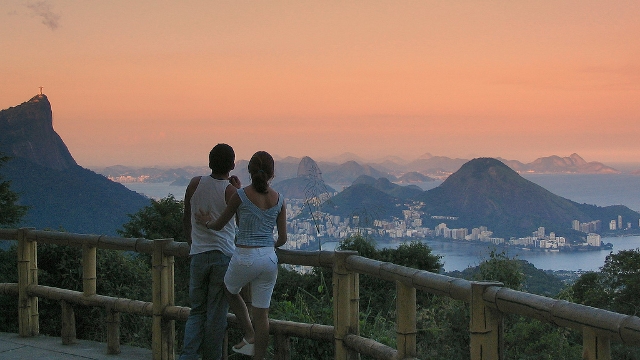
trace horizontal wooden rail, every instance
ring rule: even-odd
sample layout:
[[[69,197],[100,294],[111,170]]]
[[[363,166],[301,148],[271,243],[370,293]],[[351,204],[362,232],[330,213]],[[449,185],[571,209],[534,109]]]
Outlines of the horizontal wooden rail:
[[[0,240],[17,240],[18,233],[19,229],[10,229],[0,228]]]
[[[631,346],[638,346],[640,342],[640,318],[634,316],[621,314],[601,309],[562,300],[552,299],[537,295],[525,293],[502,287],[489,287],[482,297],[487,305],[504,313],[516,314],[536,319],[562,327],[566,327],[579,330],[588,327],[598,335],[607,337],[616,342]]]
[[[280,263],[296,265],[331,268],[335,261],[335,252],[331,251],[303,251],[293,250],[275,249]]]
[[[26,289],[29,295],[56,301],[63,301],[80,305],[107,308],[119,312],[149,317],[153,316],[152,303],[136,300],[99,295],[85,296],[82,292],[39,285],[31,285]],[[311,324],[273,319],[269,319],[271,333],[329,342],[333,341],[333,326],[317,324]],[[190,312],[190,308],[178,306],[169,306],[164,309],[163,317],[169,320],[175,320],[186,321]],[[0,295],[18,295],[18,283],[0,283]],[[239,325],[235,315],[229,313],[228,320],[229,324]]]
[[[447,296],[460,301],[470,302],[471,282],[466,280],[406,267],[398,265],[375,260],[360,256],[355,255],[349,257],[346,261],[349,270],[355,271],[361,274],[365,274],[389,281],[398,281],[406,285],[415,287],[416,289],[428,292],[433,294]]]
[[[350,334],[345,336],[344,343],[349,347],[361,354],[369,356],[379,360],[393,360],[397,359],[398,351],[388,346],[381,344],[374,340],[356,335]]]

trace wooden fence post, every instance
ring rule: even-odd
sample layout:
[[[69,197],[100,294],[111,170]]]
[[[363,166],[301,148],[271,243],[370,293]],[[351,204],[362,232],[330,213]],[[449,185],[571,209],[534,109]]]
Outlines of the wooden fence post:
[[[274,337],[274,360],[291,360],[290,341],[290,337],[286,335],[277,333]]]
[[[83,280],[83,292],[84,296],[89,296],[96,295],[97,283],[96,284],[97,273],[96,266],[97,248],[94,246],[86,244],[83,244],[82,249],[82,258]]]
[[[164,320],[163,315],[164,310],[168,305],[173,305],[172,300],[174,297],[173,293],[174,289],[168,287],[173,284],[173,279],[169,279],[174,272],[170,267],[173,265],[173,256],[165,256],[164,249],[174,239],[158,239],[153,241],[152,270],[152,282],[153,314],[152,337],[152,351],[154,360],[175,360],[174,342],[175,334],[175,320]]]
[[[343,341],[344,337],[348,334],[353,333],[357,330],[352,328],[353,324],[351,319],[353,315],[358,320],[359,314],[352,314],[352,297],[354,293],[352,289],[354,285],[354,278],[346,268],[345,260],[348,256],[357,255],[357,251],[335,251],[335,262],[333,266],[333,312],[334,334],[335,360],[349,360],[353,359],[352,351],[349,351]]]
[[[359,273],[355,272],[350,273],[351,278],[350,289],[350,324],[351,332],[356,335],[360,335],[359,308]],[[352,351],[349,356],[349,360],[360,360],[360,354],[356,352]]]
[[[70,345],[76,343],[76,336],[75,315],[74,310],[71,304],[64,300],[60,301],[62,313],[62,323],[61,336],[63,345]]]
[[[611,360],[610,338],[602,336],[598,336],[591,328],[585,327],[583,330],[583,350],[582,359],[587,360]]]
[[[120,312],[114,310],[110,308],[106,308],[106,312],[107,320],[106,318],[107,328],[107,354],[112,355],[121,354],[120,343]]]
[[[396,280],[397,297],[396,304],[397,338],[398,359],[415,358],[417,354],[416,349],[417,322],[416,317],[416,289],[412,286],[408,286]]]
[[[483,294],[485,289],[491,286],[503,286],[503,283],[487,282],[471,282],[470,325],[470,346],[471,360],[503,360],[503,319],[502,314],[498,311],[484,305]]]
[[[39,334],[39,325],[38,298],[27,295],[27,288],[31,285],[38,285],[37,254],[37,242],[27,240],[27,233],[34,228],[22,228],[18,230],[17,238],[18,242],[18,282],[19,296],[18,300],[19,312],[19,335],[23,337],[35,336]]]

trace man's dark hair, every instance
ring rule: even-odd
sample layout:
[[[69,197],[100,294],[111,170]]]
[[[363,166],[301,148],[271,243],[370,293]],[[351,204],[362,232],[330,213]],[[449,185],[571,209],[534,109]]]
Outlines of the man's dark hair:
[[[227,144],[222,143],[217,145],[210,151],[209,158],[209,167],[213,173],[220,174],[224,174],[231,171],[235,166],[235,154],[233,148]]]

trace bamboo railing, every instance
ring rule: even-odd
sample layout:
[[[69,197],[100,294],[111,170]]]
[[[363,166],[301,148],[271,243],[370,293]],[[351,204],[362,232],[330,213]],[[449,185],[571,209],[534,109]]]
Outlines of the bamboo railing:
[[[274,349],[275,359],[290,359],[289,338],[294,337],[334,343],[336,360],[358,359],[360,353],[377,359],[417,359],[416,346],[416,291],[422,291],[467,302],[470,306],[470,358],[474,360],[503,359],[503,318],[505,314],[517,314],[559,326],[583,331],[583,360],[611,360],[611,341],[633,346],[640,344],[640,318],[504,288],[499,282],[474,282],[361,257],[352,251],[304,251],[278,250],[279,261],[286,264],[333,268],[333,325],[309,324],[270,319],[270,331],[274,337]],[[63,345],[73,343],[76,337],[73,304],[102,307],[107,313],[107,354],[119,354],[119,324],[120,312],[152,317],[152,359],[174,360],[175,321],[186,321],[190,308],[175,306],[173,291],[173,262],[175,256],[188,256],[189,248],[187,244],[170,239],[150,240],[44,231],[25,228],[20,229],[0,229],[0,240],[18,240],[18,283],[0,283],[0,294],[18,295],[19,336],[36,336],[39,332],[38,297],[59,301],[61,305],[61,336]],[[96,248],[141,252],[152,255],[152,303],[96,294]],[[359,273],[396,283],[397,309],[396,323],[397,345],[395,349],[359,335]],[[82,292],[39,285],[37,273],[37,242],[82,247],[83,287]],[[238,326],[235,317],[229,313],[228,318],[232,326]]]

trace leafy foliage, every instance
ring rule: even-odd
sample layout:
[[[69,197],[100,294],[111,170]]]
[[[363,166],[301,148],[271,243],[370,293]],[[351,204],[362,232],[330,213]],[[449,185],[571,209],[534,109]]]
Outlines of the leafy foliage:
[[[280,268],[270,312],[270,317],[292,321],[315,324],[332,324],[332,299],[327,287],[321,272],[304,274]],[[332,342],[320,343],[312,340],[299,338],[291,338],[292,358],[297,359],[333,359],[334,351]]]
[[[571,360],[577,360],[582,359],[582,346],[580,334],[575,331],[569,329],[556,327],[550,324],[544,323],[534,320],[517,317],[517,321],[512,321],[510,327],[505,333],[506,352],[505,358],[512,359],[535,360],[554,360],[558,359]]]
[[[573,300],[578,303],[610,310],[629,315],[638,315],[640,311],[640,249],[633,250],[623,250],[616,253],[610,253],[605,259],[604,265],[600,268],[600,272],[590,272],[583,275],[576,281],[572,287]]]
[[[11,181],[5,181],[0,175],[0,227],[8,226],[8,227],[17,225],[27,212],[28,207],[23,205],[18,205],[19,195],[11,190]],[[0,154],[0,168],[10,158]]]
[[[18,302],[16,297],[12,296],[0,296],[0,332],[7,332],[18,333]],[[6,250],[0,250],[0,283],[18,283],[17,266],[17,253],[16,246],[15,244]]]
[[[184,208],[184,202],[181,200],[176,200],[173,194],[159,200],[152,199],[150,205],[144,207],[134,214],[128,214],[130,221],[122,225],[122,229],[117,230],[118,234],[125,237],[153,239],[172,238],[176,241],[187,241],[183,229],[182,219]]]
[[[500,259],[507,261],[506,266],[513,270],[517,269],[523,276],[522,283],[519,290],[548,297],[554,297],[567,287],[559,277],[548,271],[538,269],[532,264],[525,260],[515,258],[509,259],[506,252],[490,251],[489,259],[498,264],[502,263]],[[480,273],[480,266],[474,266],[461,271],[453,271],[445,273],[445,275],[473,280],[500,281],[495,278],[504,278],[510,274],[499,275],[500,272],[506,272],[505,269],[497,269],[494,274]],[[514,278],[508,283],[520,283],[520,279]],[[488,264],[483,264],[484,271],[494,271],[487,269]],[[509,264],[508,260],[512,260],[518,264]]]
[[[489,255],[489,259],[482,262],[479,266],[479,270],[476,274],[474,280],[483,281],[493,281],[502,282],[507,287],[517,290],[521,290],[525,277],[521,265],[518,261],[508,258],[505,252],[499,252],[492,250]]]

